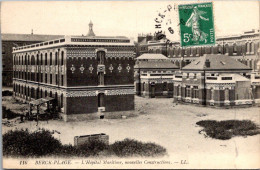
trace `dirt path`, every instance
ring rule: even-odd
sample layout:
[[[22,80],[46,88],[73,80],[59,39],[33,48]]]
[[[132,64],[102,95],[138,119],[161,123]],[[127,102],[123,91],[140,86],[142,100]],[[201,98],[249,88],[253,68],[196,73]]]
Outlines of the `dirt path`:
[[[196,125],[196,121],[211,119],[215,120],[244,119],[252,120],[259,125],[260,119],[259,108],[255,107],[251,108],[231,109],[215,109],[185,105],[180,105],[174,106],[171,99],[147,99],[136,97],[136,110],[140,110],[144,113],[137,117],[125,119],[106,119],[76,122],[50,121],[48,123],[45,121],[40,122],[38,127],[36,127],[36,122],[28,122],[19,124],[15,127],[3,127],[3,133],[13,128],[28,128],[33,130],[39,127],[58,131],[62,134],[54,134],[64,144],[73,144],[73,140],[74,136],[99,133],[108,133],[110,144],[117,140],[122,140],[126,138],[132,138],[137,140],[154,142],[167,148],[169,155],[166,159],[174,160],[178,161],[183,160],[188,160],[190,166],[194,168],[195,165],[207,165],[208,168],[219,168],[223,167],[236,168],[240,168],[247,167],[247,163],[254,167],[259,165],[260,155],[260,135],[252,136],[246,138],[242,137],[236,137],[229,140],[219,140],[208,138],[197,132],[202,128]]]

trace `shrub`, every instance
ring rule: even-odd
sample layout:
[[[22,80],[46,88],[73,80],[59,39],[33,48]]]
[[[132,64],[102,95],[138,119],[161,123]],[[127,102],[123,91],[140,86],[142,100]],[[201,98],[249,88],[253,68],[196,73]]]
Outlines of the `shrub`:
[[[94,139],[90,139],[87,143],[84,144],[79,146],[78,148],[80,151],[82,155],[87,156],[97,156],[103,151],[107,150],[109,146],[105,143],[103,141]]]
[[[204,127],[203,131],[205,131],[207,135],[213,138],[224,140],[230,139],[234,136],[240,136],[255,135],[260,133],[259,128],[258,126],[251,121],[249,120],[230,120],[222,121],[208,120],[204,120],[196,123],[196,124],[201,126]]]
[[[144,156],[148,157],[153,156],[151,157],[158,156],[162,156],[166,154],[166,149],[159,145],[152,143],[142,143],[142,142],[127,138],[122,141],[116,141],[115,143],[110,146],[111,149],[117,156],[121,157],[140,156]]]
[[[52,156],[71,157],[75,156],[78,157],[101,156],[105,156],[116,155],[120,157],[141,156],[162,156],[166,154],[166,149],[159,145],[152,143],[142,143],[142,142],[130,139],[126,139],[122,141],[118,141],[111,145],[110,146],[102,141],[94,139],[90,140],[86,143],[77,147],[70,145],[62,145],[60,141],[54,138],[48,130],[41,129],[38,131],[33,132],[29,132],[28,129],[23,130],[16,130],[7,132],[3,136],[3,155],[8,156],[36,157],[43,156]]]
[[[13,92],[8,90],[4,90],[6,91],[2,91],[2,96],[12,96],[13,94]]]
[[[36,131],[31,133],[27,130],[29,129],[23,130],[24,129],[20,130],[10,131],[3,135],[3,154],[5,155],[20,156],[27,156],[36,157],[51,154],[56,151],[57,152],[62,146],[59,140],[55,139],[51,134],[49,131],[43,129],[40,131]]]

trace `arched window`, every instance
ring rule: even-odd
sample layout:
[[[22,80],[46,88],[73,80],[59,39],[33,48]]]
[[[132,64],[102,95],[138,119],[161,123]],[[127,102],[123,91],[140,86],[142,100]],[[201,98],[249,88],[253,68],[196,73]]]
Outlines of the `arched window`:
[[[40,65],[43,65],[43,54],[41,53],[40,61]]]
[[[39,54],[37,54],[36,59],[36,65],[39,65]]]
[[[28,55],[27,61],[28,65],[31,65],[30,60],[30,56]]]
[[[52,64],[52,51],[50,54],[50,62],[49,62],[51,66]]]
[[[237,54],[237,44],[233,44],[233,53]]]
[[[227,44],[225,44],[225,49],[224,53],[227,54],[225,53],[229,53],[229,45]]]
[[[21,60],[20,62],[21,58],[19,54],[18,64],[20,65],[21,64]]]
[[[60,103],[62,109],[63,107],[63,94],[61,94],[61,100]]]
[[[47,57],[47,53],[45,53],[45,65],[47,65],[47,60],[48,62]]]
[[[254,42],[251,42],[250,45],[250,53],[254,53]]]
[[[25,65],[29,64],[27,62],[27,55],[25,55]]]
[[[33,54],[31,57],[31,65],[35,65],[35,58]]]
[[[142,91],[145,91],[145,82],[143,82],[142,87]]]
[[[55,52],[55,65],[58,65],[58,52]]]
[[[62,51],[61,54],[61,65],[64,65],[64,51]]]
[[[218,48],[218,53],[221,54],[222,52],[222,47],[219,43]]]
[[[246,53],[249,53],[250,51],[250,43],[248,41],[246,44]]]

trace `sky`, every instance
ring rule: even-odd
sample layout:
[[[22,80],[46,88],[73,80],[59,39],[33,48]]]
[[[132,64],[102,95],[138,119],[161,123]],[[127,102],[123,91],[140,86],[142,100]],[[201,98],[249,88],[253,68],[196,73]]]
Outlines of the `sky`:
[[[169,13],[169,11],[165,12],[166,17],[164,18],[161,30],[166,31],[166,34],[169,34],[171,40],[178,40],[179,36],[178,15],[177,8],[173,9],[179,4],[183,4],[196,3],[196,1],[189,2],[187,1],[101,1],[28,1],[10,1],[1,3],[1,33],[13,33],[30,34],[32,29],[34,34],[73,35],[86,35],[88,32],[88,25],[91,19],[94,25],[93,28],[95,34],[101,36],[125,36],[136,39],[139,33],[153,33],[161,29],[155,29],[155,19],[159,17],[158,14],[166,11],[169,4],[173,7]],[[242,32],[254,29],[259,29],[259,11],[260,1],[213,1],[214,11],[213,9],[216,36],[231,35],[241,34]],[[173,27],[174,33],[170,34],[167,27]]]

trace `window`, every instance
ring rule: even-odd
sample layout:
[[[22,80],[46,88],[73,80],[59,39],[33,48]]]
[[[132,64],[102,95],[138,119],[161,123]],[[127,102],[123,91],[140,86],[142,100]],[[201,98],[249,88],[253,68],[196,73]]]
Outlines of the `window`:
[[[56,79],[55,77],[56,81],[55,79],[56,82],[56,85],[58,85],[58,74],[55,75]]]
[[[233,52],[236,53],[237,53],[237,44],[234,44],[233,47]]]
[[[163,84],[163,91],[168,91],[168,84],[169,83],[165,82]]]
[[[50,53],[50,65],[52,65],[52,53]]]
[[[45,53],[45,65],[47,65],[47,53]]]
[[[63,94],[61,94],[61,98],[60,103],[62,109],[63,107]]]
[[[232,80],[232,77],[223,77],[220,79],[225,80]]]
[[[98,64],[104,64],[105,58],[105,52],[103,51],[99,51],[98,50],[97,55]]]
[[[191,97],[191,91],[190,86],[186,86],[185,90],[186,88],[185,93],[186,96],[184,97]]]
[[[229,89],[225,89],[224,94],[225,92],[225,100],[229,100]]]
[[[40,63],[40,65],[43,65],[43,54],[41,54]]]
[[[207,80],[217,80],[217,77],[206,77]]]
[[[55,65],[58,65],[58,52],[55,52]]]
[[[45,83],[47,83],[47,72],[45,75]]]
[[[63,86],[64,76],[65,75],[61,75],[61,86]]]
[[[50,84],[52,84],[52,74],[50,74]]]
[[[64,65],[64,51],[62,51],[61,54],[61,65]]]
[[[39,65],[39,55],[37,53],[36,61],[36,65]]]
[[[199,95],[198,86],[194,86],[193,89],[194,90],[194,94],[193,98],[199,98]]]

